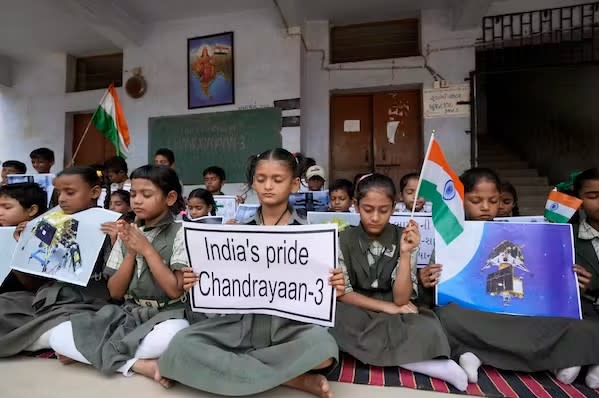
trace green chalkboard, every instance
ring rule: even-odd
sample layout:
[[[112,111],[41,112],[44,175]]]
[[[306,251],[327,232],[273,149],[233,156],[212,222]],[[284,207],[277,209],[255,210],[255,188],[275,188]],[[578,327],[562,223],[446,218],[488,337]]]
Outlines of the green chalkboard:
[[[228,182],[236,183],[245,182],[245,173],[248,156],[262,152],[268,149],[281,146],[281,110],[274,108],[263,108],[259,109],[163,117],[149,118],[149,148],[148,157],[151,164],[156,150],[163,147],[173,150],[176,158],[176,169],[184,184],[194,185],[203,183],[202,171],[208,166],[217,165],[225,169]]]

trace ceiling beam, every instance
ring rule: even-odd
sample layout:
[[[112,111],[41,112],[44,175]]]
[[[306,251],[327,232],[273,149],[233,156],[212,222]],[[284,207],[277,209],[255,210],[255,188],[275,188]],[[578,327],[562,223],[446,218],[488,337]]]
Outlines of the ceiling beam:
[[[4,56],[0,56],[0,85],[8,87],[12,87],[13,83],[12,78],[13,64],[10,58]]]
[[[492,2],[492,0],[453,0],[452,5],[453,27],[454,30],[465,30],[480,27],[482,23],[482,19],[487,13]]]
[[[66,0],[63,2],[57,2],[57,4],[62,4],[66,10],[76,17],[81,18],[94,30],[110,41],[119,48],[123,48],[132,45],[140,45],[144,37],[145,29],[144,24],[129,12],[122,6],[122,2],[112,1],[80,0]]]

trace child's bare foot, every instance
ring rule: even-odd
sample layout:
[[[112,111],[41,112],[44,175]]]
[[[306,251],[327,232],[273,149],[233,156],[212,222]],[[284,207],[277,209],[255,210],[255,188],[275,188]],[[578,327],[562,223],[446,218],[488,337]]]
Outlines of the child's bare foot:
[[[76,362],[76,361],[66,356],[56,353],[57,359],[64,365],[70,365]]]
[[[333,396],[329,384],[327,380],[323,375],[315,374],[308,374],[308,373],[297,377],[289,382],[285,383],[285,385],[296,389],[310,393],[317,396],[321,398],[332,398]]]
[[[136,373],[140,374],[154,380],[159,383],[162,387],[167,388],[172,387],[173,383],[172,381],[168,379],[161,376],[159,371],[157,359],[138,359],[132,367],[132,370]]]

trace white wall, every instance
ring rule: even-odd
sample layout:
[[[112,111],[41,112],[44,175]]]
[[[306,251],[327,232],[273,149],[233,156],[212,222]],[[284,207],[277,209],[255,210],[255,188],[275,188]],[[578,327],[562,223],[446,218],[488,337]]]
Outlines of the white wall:
[[[147,36],[141,45],[124,49],[124,70],[140,66],[148,83],[147,95],[137,100],[129,98],[122,89],[118,89],[123,105],[133,142],[128,163],[133,168],[146,163],[148,143],[147,129],[149,117],[234,110],[244,105],[273,106],[274,100],[300,97],[300,38],[288,36],[280,22],[280,17],[270,9],[161,23],[149,27]],[[62,167],[63,159],[69,160],[70,153],[64,154],[65,130],[65,113],[95,110],[104,90],[65,94],[66,66],[66,54],[53,54],[39,57],[34,63],[16,65],[14,72],[14,88],[0,90],[0,160],[17,159],[29,163],[28,153],[35,147],[48,146],[56,152],[58,170]],[[235,91],[236,101],[234,105],[192,110],[187,110],[187,38],[217,33],[234,30],[235,52]],[[283,132],[283,146],[292,151],[299,151],[299,128],[286,128]],[[125,71],[124,79],[132,75]]]
[[[424,63],[423,57],[417,57],[343,64],[340,70],[338,65],[328,65],[329,33],[329,26],[327,21],[313,21],[306,23],[304,29],[308,50],[322,50],[326,53],[325,70],[321,66],[321,52],[309,51],[303,52],[302,85],[302,151],[313,157],[328,170],[329,156],[329,100],[331,92],[337,90],[368,89],[376,90],[418,86],[431,87],[433,79],[430,73],[422,67]],[[470,137],[463,132],[469,128],[469,118],[424,119],[424,143],[428,142],[431,130],[435,129],[451,164],[459,171],[469,167],[470,157]],[[424,10],[421,16],[421,39],[423,54],[429,44],[433,48],[473,44],[478,31],[451,31],[452,22],[448,10]],[[428,63],[450,83],[463,83],[469,72],[474,69],[474,49],[470,47],[465,49],[437,52],[431,53]],[[352,68],[384,68],[375,70],[346,70]],[[405,69],[390,70],[392,65]]]

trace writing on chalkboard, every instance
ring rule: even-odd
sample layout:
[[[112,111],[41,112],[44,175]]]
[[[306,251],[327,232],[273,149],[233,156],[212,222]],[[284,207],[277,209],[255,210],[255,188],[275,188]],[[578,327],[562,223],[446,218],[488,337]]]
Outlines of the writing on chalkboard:
[[[173,139],[170,148],[183,148],[199,150],[223,150],[227,151],[240,150],[245,150],[245,137],[242,133],[238,135],[231,132],[223,135],[207,136],[199,136],[185,135],[179,139]]]

